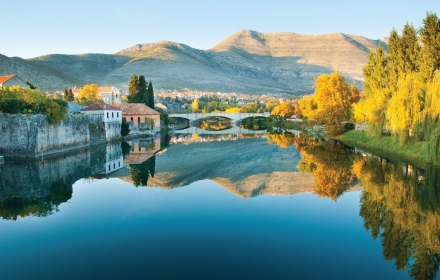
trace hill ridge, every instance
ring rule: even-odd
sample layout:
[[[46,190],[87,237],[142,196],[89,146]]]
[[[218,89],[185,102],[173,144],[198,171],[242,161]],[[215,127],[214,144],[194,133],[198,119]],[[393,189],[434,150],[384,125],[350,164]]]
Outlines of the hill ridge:
[[[275,93],[303,94],[312,92],[314,79],[318,75],[337,71],[360,84],[362,80],[362,68],[367,62],[369,52],[381,44],[386,48],[386,44],[381,40],[374,40],[358,35],[353,35],[335,32],[327,34],[301,34],[290,32],[265,33],[247,29],[241,29],[207,50],[200,50],[185,44],[164,40],[154,43],[136,44],[112,54],[89,53],[76,55],[58,54],[45,55],[30,59],[12,58],[0,55],[0,75],[6,75],[13,71],[42,89],[60,89],[71,86],[81,86],[86,83],[110,84],[126,89],[131,74],[143,74],[155,84],[155,89],[177,89],[188,88],[202,90],[260,94]]]

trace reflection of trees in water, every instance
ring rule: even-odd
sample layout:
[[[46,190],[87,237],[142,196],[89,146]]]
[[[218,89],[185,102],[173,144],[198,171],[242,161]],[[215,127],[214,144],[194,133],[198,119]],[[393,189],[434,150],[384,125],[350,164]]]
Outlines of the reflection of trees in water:
[[[263,130],[267,128],[267,123],[266,118],[262,117],[248,117],[243,120],[240,126],[242,128],[248,129],[251,130]]]
[[[218,131],[227,129],[232,127],[231,124],[231,120],[223,117],[205,117],[207,118],[200,119],[196,121],[196,127],[197,127],[204,130],[211,131]]]
[[[299,171],[303,172],[312,173],[314,177],[316,185],[314,188],[314,193],[322,197],[328,197],[335,201],[339,196],[353,185],[356,179],[352,171],[354,154],[350,150],[343,146],[325,141],[322,141],[302,135],[293,138],[295,144],[298,151],[300,151],[302,155],[302,159],[298,167]]]
[[[156,162],[155,155],[150,158],[144,162],[140,164],[130,164],[130,176],[135,186],[146,186],[148,181],[148,177],[150,177],[154,178],[155,168]]]
[[[69,200],[72,196],[72,187],[62,183],[53,183],[51,187],[51,192],[48,196],[40,198],[33,197],[29,198],[19,198],[21,197],[9,198],[1,202],[0,203],[0,215],[3,219],[10,220],[15,220],[19,217],[35,216],[38,217],[46,217],[58,211],[58,205]]]
[[[415,279],[436,279],[440,258],[440,171],[430,166],[427,170],[413,169],[409,166],[398,163],[393,164],[373,158],[357,160],[359,178],[364,188],[361,198],[360,216],[364,218],[364,226],[367,231],[371,231],[371,235],[375,240],[379,235],[382,239],[383,255],[385,260],[394,260],[396,269],[402,271],[409,267],[409,275]]]
[[[275,144],[281,147],[282,148],[286,148],[290,146],[295,143],[295,139],[296,137],[294,134],[286,132],[287,133],[270,133],[266,135],[267,140],[268,140],[268,145]]]

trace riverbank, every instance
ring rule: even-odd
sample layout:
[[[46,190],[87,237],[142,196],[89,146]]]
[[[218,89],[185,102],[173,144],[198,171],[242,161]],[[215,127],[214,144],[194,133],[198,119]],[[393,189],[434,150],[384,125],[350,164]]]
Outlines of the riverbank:
[[[332,137],[333,139],[338,140],[349,146],[355,147],[374,154],[389,158],[398,159],[413,165],[420,166],[433,165],[430,155],[429,155],[426,143],[412,143],[401,145],[397,139],[389,136],[377,137],[369,137],[366,132],[351,130],[339,136]],[[437,161],[434,165],[439,165]]]

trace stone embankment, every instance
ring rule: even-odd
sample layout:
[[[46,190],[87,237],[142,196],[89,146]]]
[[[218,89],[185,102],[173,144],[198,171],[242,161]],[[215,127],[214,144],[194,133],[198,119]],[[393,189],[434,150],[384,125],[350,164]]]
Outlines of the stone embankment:
[[[70,150],[107,142],[116,139],[106,139],[105,127],[102,118],[98,116],[91,117],[83,115],[68,115],[60,124],[50,125],[46,116],[42,115],[6,114],[0,114],[0,155],[4,156],[23,157],[35,157],[65,152]]]

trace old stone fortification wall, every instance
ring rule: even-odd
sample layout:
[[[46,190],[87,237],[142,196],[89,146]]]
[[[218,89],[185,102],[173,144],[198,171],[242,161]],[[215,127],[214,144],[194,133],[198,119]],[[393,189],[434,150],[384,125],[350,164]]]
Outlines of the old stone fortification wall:
[[[43,115],[5,114],[0,114],[0,155],[8,156],[29,157],[52,154],[97,144],[104,143],[112,139],[106,139],[105,127],[101,116],[97,116],[90,117],[83,115],[68,115],[60,124],[54,125],[49,125],[47,117]]]

